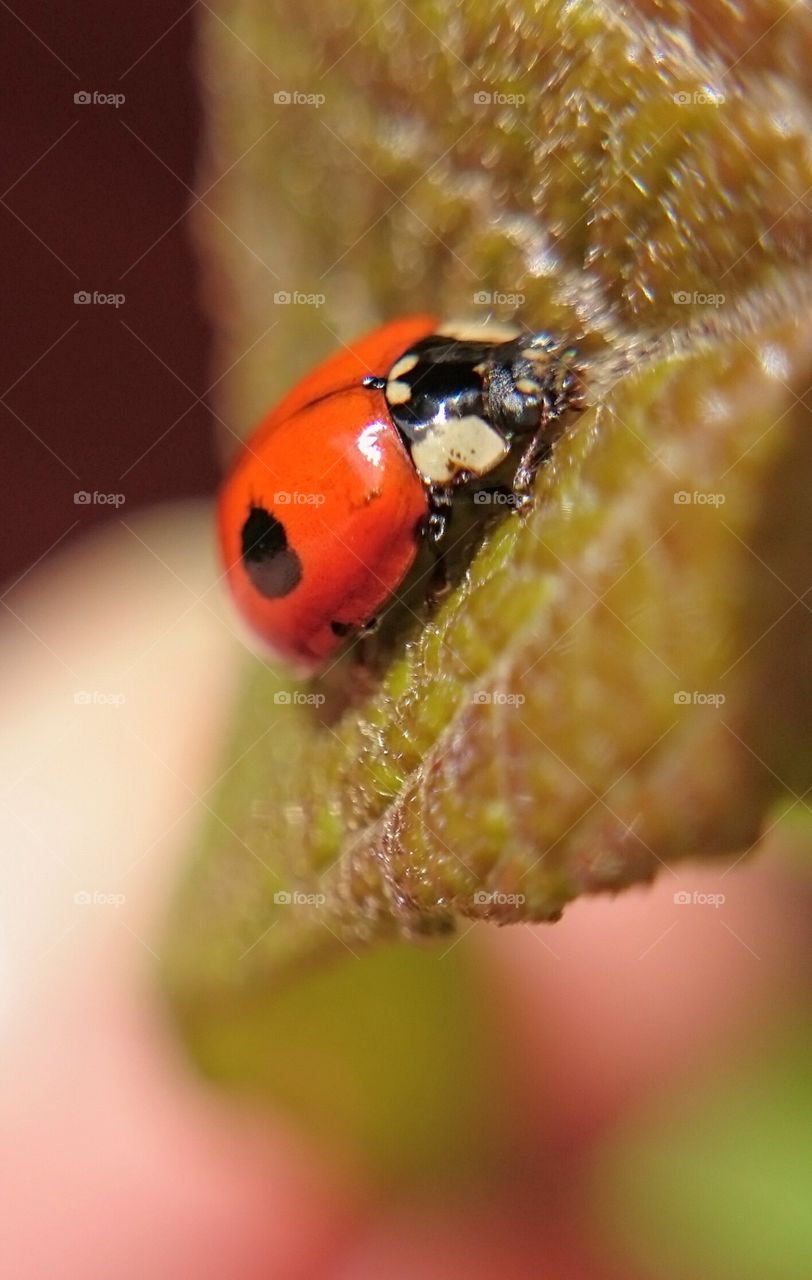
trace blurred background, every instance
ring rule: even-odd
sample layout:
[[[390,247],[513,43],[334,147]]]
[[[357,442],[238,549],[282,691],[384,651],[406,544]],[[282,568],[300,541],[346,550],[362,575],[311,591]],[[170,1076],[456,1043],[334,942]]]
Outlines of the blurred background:
[[[217,478],[213,431],[204,400],[209,377],[209,334],[200,306],[186,212],[192,204],[199,117],[193,62],[197,6],[168,0],[138,0],[126,6],[90,0],[65,8],[22,1],[0,8],[0,58],[6,119],[1,152],[0,251],[5,292],[4,342],[0,354],[0,465],[4,479],[4,536],[0,544],[0,581],[7,583],[62,539],[67,543],[88,527],[156,501],[212,491]],[[75,101],[75,95],[123,95],[123,104]],[[121,301],[76,303],[81,294],[115,296]],[[120,508],[92,495],[122,495]],[[75,503],[75,493],[90,494],[91,502]]]

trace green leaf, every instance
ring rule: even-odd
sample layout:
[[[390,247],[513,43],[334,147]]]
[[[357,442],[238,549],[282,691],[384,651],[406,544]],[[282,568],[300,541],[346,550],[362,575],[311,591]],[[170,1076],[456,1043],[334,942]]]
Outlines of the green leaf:
[[[812,762],[809,580],[810,366],[808,275],[812,157],[805,100],[812,31],[805,7],[769,2],[739,6],[711,29],[694,6],[653,0],[637,9],[582,0],[393,4],[299,6],[232,0],[204,20],[202,47],[210,126],[209,191],[198,224],[227,369],[222,414],[246,427],[298,373],[369,325],[410,309],[477,315],[481,291],[497,299],[487,310],[565,335],[581,352],[590,407],[570,424],[539,477],[533,514],[492,525],[443,607],[430,616],[417,590],[393,617],[365,682],[349,660],[307,689],[252,664],[223,782],[171,922],[167,979],[179,1008],[200,1027],[237,993],[269,991],[315,958],[380,941],[448,933],[471,919],[552,921],[577,894],[616,890],[653,876],[664,861],[754,847],[770,814],[802,808]],[[323,296],[323,304],[272,303],[276,290]],[[275,102],[278,92],[321,95],[320,103]]]

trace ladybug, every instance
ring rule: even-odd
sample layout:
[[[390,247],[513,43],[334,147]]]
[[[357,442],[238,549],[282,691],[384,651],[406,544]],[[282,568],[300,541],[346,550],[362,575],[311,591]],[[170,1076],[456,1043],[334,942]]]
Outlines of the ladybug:
[[[551,425],[580,399],[580,379],[572,363],[575,351],[562,349],[547,333],[530,333],[508,325],[447,326],[428,314],[394,320],[333,356],[295,386],[249,438],[221,489],[218,508],[219,538],[229,586],[243,617],[272,649],[304,668],[317,670],[349,636],[366,631],[409,573],[424,538],[440,549],[457,493],[486,487],[484,479],[508,472],[510,499],[520,510],[530,504],[533,476],[549,447]]]

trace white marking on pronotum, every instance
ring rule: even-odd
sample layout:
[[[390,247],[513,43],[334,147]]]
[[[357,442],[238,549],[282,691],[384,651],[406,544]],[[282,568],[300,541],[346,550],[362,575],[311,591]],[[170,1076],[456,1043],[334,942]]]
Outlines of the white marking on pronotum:
[[[415,353],[408,353],[400,359],[399,359],[389,372],[388,377],[390,381],[395,381],[411,371],[419,363],[419,356]]]
[[[449,322],[437,329],[438,335],[449,337],[460,342],[477,341],[489,343],[498,343],[510,341],[518,337],[521,331],[518,327],[507,324],[492,322],[480,325],[470,322]]]
[[[423,437],[412,444],[411,451],[415,466],[428,483],[448,483],[458,472],[467,471],[480,476],[492,471],[508,454],[508,445],[502,435],[476,414],[434,422]]]
[[[387,400],[391,405],[401,404],[407,402],[411,397],[411,389],[408,383],[395,380],[391,380],[387,382],[385,395]]]

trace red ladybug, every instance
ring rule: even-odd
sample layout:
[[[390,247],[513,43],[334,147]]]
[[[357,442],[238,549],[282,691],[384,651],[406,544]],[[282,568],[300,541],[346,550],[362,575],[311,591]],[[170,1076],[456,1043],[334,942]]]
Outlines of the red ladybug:
[[[528,504],[535,472],[549,444],[549,425],[579,400],[579,378],[570,365],[574,351],[562,351],[548,335],[525,333],[511,326],[445,327],[431,315],[419,315],[393,321],[326,361],[294,387],[247,441],[221,490],[218,515],[220,541],[229,585],[243,616],[274,651],[315,670],[352,634],[367,628],[407,576],[425,536],[439,544],[446,530],[453,497],[463,487],[483,489],[483,477],[494,479],[508,467],[509,488],[518,506]]]

